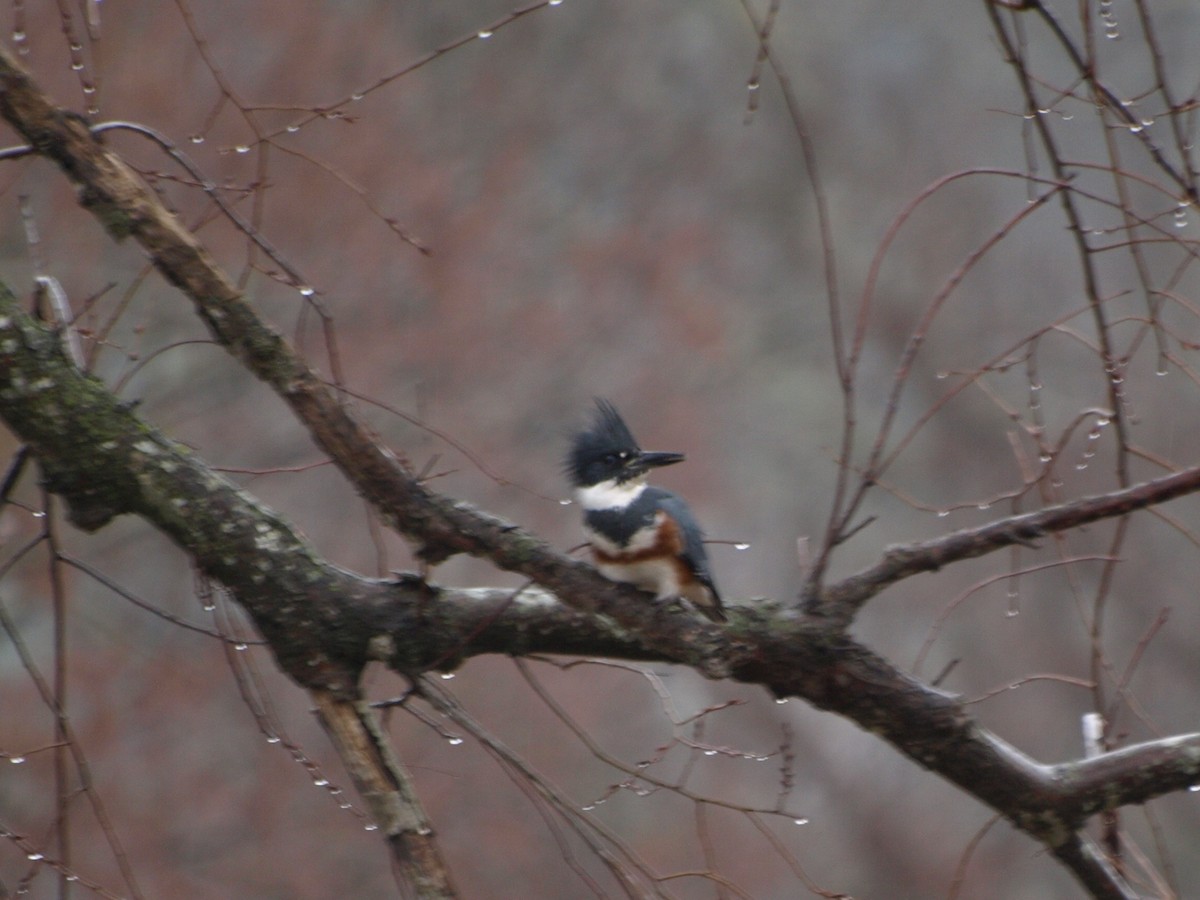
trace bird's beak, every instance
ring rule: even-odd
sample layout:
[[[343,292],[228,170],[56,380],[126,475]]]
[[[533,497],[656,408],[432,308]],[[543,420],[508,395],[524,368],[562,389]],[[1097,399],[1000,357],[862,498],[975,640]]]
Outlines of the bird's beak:
[[[676,452],[642,451],[639,457],[639,461],[643,467],[648,469],[672,465],[684,461],[686,455]]]

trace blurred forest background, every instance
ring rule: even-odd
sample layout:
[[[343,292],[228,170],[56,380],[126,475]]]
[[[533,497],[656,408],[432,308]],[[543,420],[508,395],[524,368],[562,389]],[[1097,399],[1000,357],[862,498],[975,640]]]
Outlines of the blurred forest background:
[[[335,322],[342,378],[381,437],[415,464],[441,474],[435,486],[569,548],[583,539],[560,469],[566,436],[599,394],[618,404],[645,447],[689,454],[660,481],[685,495],[716,541],[709,553],[728,604],[791,599],[803,584],[797,539],[820,540],[829,510],[843,419],[830,339],[824,247],[798,137],[770,73],[748,91],[758,50],[754,24],[736,0],[564,0],[492,29],[512,0],[71,4],[11,3],[8,41],[56,100],[100,120],[141,122],[175,142],[303,275]],[[352,798],[313,781],[347,782],[302,696],[255,646],[242,653],[306,764],[262,737],[218,642],[150,614],[78,571],[68,581],[69,712],[96,786],[146,897],[374,897],[396,892],[386,857]],[[839,291],[852,310],[892,221],[936,179],[976,169],[932,194],[894,236],[879,271],[858,388],[863,433],[877,424],[900,352],[924,310],[968,257],[1045,190],[997,170],[1053,177],[1029,150],[1032,123],[981,2],[783,2],[770,42],[800,104],[830,215]],[[761,821],[819,886],[863,898],[949,896],[989,898],[1078,898],[1079,885],[1026,838],[1001,823],[969,847],[993,813],[852,725],[750,687],[708,682],[689,671],[587,665],[565,670],[534,660],[527,669],[606,752],[649,770],[735,804],[773,807],[790,772],[784,814]],[[1185,499],[1130,524],[1098,629],[1095,599],[1114,524],[899,584],[864,610],[855,635],[928,680],[957,660],[942,687],[975,698],[1035,674],[1056,674],[976,703],[981,722],[1040,761],[1080,756],[1080,715],[1110,702],[1116,743],[1196,728],[1200,619],[1197,501]],[[864,512],[878,517],[834,558],[835,576],[873,562],[884,547],[1116,486],[1108,393],[1070,235],[1054,201],[1029,215],[972,268],[931,325],[901,399],[901,434],[966,374],[1005,360],[938,410],[899,456]],[[15,291],[29,293],[38,268],[60,281],[94,337],[95,371],[152,421],[296,523],[331,561],[378,575],[413,566],[407,547],[381,529],[279,401],[215,347],[185,301],[151,273],[137,247],[111,243],[48,162],[28,158],[0,165],[0,273]],[[698,869],[698,840],[711,839],[724,874],[754,898],[803,896],[796,872],[744,815],[623,783],[545,704],[509,658],[473,659],[445,683],[473,715],[583,807],[618,833],[654,868]],[[483,749],[394,711],[388,727],[429,811],[464,897],[572,898],[587,895],[536,807]],[[1096,257],[1129,363],[1121,372],[1140,478],[1198,459],[1200,412],[1188,341],[1200,339],[1191,271],[1170,268],[1167,350],[1142,332],[1148,309],[1130,254]],[[330,372],[319,321],[156,145],[124,131],[106,139],[154,182],[275,324]],[[25,835],[46,835],[54,819],[52,752],[53,721],[9,635],[0,639],[0,821]],[[212,623],[183,554],[143,523],[125,519],[90,537],[61,525],[62,546],[137,597],[188,622]],[[1186,793],[1122,814],[1131,844],[1176,884],[1200,891],[1200,798]],[[1107,75],[1151,131],[1161,124],[1135,2],[1093,5]],[[54,668],[46,556],[22,556],[0,582],[6,613],[43,673]],[[1088,104],[1067,99],[1047,110],[1069,158],[1148,170],[1137,129],[1103,129]],[[1156,0],[1150,6],[1170,79],[1184,98],[1200,84],[1200,8],[1191,0]],[[74,868],[122,895],[113,854],[76,798]],[[42,528],[37,481],[27,478],[0,520],[7,559]],[[56,879],[0,839],[0,883],[56,897]],[[1139,197],[1171,234],[1194,240],[1200,213],[1146,187]],[[519,579],[458,557],[434,572],[441,584],[518,585]],[[1029,55],[1053,84],[1068,85],[1070,70],[1044,34],[1030,32]],[[663,886],[673,897],[719,897],[712,882],[682,879]],[[404,682],[383,670],[368,674],[375,697],[398,695]],[[1120,210],[1094,205],[1096,235],[1122,225]],[[1054,473],[1015,501],[1004,499],[1047,462]],[[388,77],[464,35],[465,43],[396,79]],[[1061,445],[1040,462],[1030,427]],[[731,700],[694,727],[670,725]],[[1105,686],[1090,689],[1099,646]],[[688,749],[681,736],[738,754]]]

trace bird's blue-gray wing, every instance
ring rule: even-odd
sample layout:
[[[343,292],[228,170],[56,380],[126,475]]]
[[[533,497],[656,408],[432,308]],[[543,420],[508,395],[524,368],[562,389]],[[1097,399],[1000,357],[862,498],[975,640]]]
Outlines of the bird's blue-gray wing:
[[[682,528],[684,543],[684,556],[695,572],[698,579],[712,592],[718,605],[721,601],[719,593],[712,575],[704,543],[704,534],[686,503],[678,496],[662,489],[650,488],[647,491],[653,491],[659,507],[678,522]]]

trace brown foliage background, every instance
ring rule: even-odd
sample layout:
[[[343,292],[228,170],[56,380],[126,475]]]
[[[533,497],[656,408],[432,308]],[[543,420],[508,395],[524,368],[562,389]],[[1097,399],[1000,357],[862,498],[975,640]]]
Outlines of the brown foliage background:
[[[565,436],[596,393],[616,400],[646,447],[688,451],[690,461],[662,479],[690,499],[714,538],[751,544],[710,550],[730,602],[793,597],[802,582],[795,540],[824,532],[842,418],[827,325],[822,245],[797,141],[773,82],[765,76],[751,116],[746,85],[758,50],[753,28],[737,3],[565,0],[472,41],[313,120],[310,110],[330,107],[509,11],[505,3],[293,2],[102,5],[98,41],[72,11],[83,81],[53,6],[25,7],[26,63],[59,101],[154,127],[191,156],[309,281],[335,319],[343,383],[452,437],[456,446],[382,408],[361,408],[397,451],[442,473],[438,487],[570,547],[581,539],[559,470]],[[272,897],[386,896],[395,889],[376,837],[314,778],[342,779],[302,697],[251,647],[272,701],[309,766],[262,738],[216,641],[171,626],[76,572],[69,585],[70,711],[96,783],[147,896]],[[1095,635],[1097,581],[1114,525],[1099,525],[1061,544],[907,581],[874,602],[855,626],[858,637],[907,666],[936,635],[919,672],[928,679],[959,659],[943,687],[973,697],[1039,672],[1065,676],[997,694],[975,706],[981,722],[1039,760],[1079,756],[1079,715],[1109,702],[1120,741],[1193,729],[1200,669],[1194,500],[1133,521]],[[1028,427],[1067,437],[1041,490],[1067,497],[1113,488],[1113,431],[1102,424],[1108,387],[1082,315],[1017,352],[1025,337],[1085,306],[1069,235],[1057,213],[1034,213],[973,268],[932,326],[904,393],[900,425],[911,426],[961,373],[1013,356],[941,409],[900,456],[866,511],[878,518],[836,557],[835,574],[870,563],[888,543],[928,537],[1050,499],[1003,500],[1038,463]],[[891,221],[934,180],[962,169],[1027,170],[1028,120],[980,6],[927,0],[902,5],[834,3],[783,9],[771,40],[803,106],[831,211],[841,291],[856,298]],[[0,167],[0,258],[7,283],[28,287],[35,272],[17,197],[37,221],[44,270],[60,280],[93,335],[111,321],[95,369],[164,430],[236,476],[346,568],[382,574],[413,565],[404,544],[377,531],[351,490],[320,458],[282,405],[212,345],[184,302],[151,275],[136,247],[112,245],[45,161],[25,160]],[[771,807],[780,793],[781,743],[794,758],[788,812],[767,824],[819,884],[862,897],[943,896],[989,811],[852,726],[760,692],[666,669],[657,672],[683,718],[736,699],[682,734],[767,761],[674,746],[655,772],[689,771],[690,787],[740,805]],[[568,732],[507,658],[473,659],[448,685],[474,714],[583,806],[590,805],[646,859],[666,871],[699,868],[698,836],[711,838],[727,876],[754,896],[794,896],[796,875],[740,814],[711,807],[700,825],[693,805],[666,792],[608,791],[621,780]],[[389,719],[465,896],[579,897],[585,893],[535,808],[471,740],[456,744],[399,711]],[[1018,177],[977,172],[936,191],[897,235],[882,265],[859,389],[866,432],[878,418],[898,355],[924,307],[976,247],[1024,208],[1030,193]],[[1122,391],[1136,425],[1138,477],[1162,472],[1150,459],[1194,462],[1200,423],[1188,353],[1198,330],[1185,269],[1162,315],[1172,333],[1171,359],[1156,352],[1129,257],[1101,257],[1116,334],[1131,351]],[[256,270],[269,268],[153,145],[126,133],[108,139],[156,183],[271,318],[330,371],[326,343],[295,290]],[[603,748],[631,763],[654,758],[672,732],[652,682],[624,667],[530,668]],[[0,812],[27,833],[44,833],[53,819],[51,753],[41,753],[53,721],[9,643],[0,643],[0,751],[26,761],[0,767]],[[190,621],[209,622],[183,555],[144,525],[125,520],[88,539],[63,529],[64,544],[141,598]],[[964,896],[1077,897],[1076,884],[1023,837],[998,825],[970,856]],[[1197,800],[1184,794],[1123,816],[1131,840],[1181,885],[1200,883]],[[41,666],[52,667],[46,561],[24,558],[0,585],[6,607]],[[1182,86],[1200,80],[1193,4],[1163,1],[1154,8],[1164,55]],[[117,883],[111,854],[82,814],[75,828],[75,867],[107,885]],[[1070,156],[1104,155],[1085,109],[1068,103],[1055,113]],[[1113,44],[1109,70],[1135,95],[1148,86],[1127,34]],[[518,584],[479,562],[454,559],[435,573],[448,584]],[[0,521],[6,547],[20,547],[42,521],[10,507]],[[33,867],[15,845],[0,842],[0,879],[11,888]],[[1069,556],[1093,559],[1012,578],[997,577]],[[377,697],[401,692],[400,678],[371,674]],[[712,896],[712,884],[678,881],[677,897]],[[1174,232],[1173,201],[1145,192]],[[1117,212],[1096,206],[1096,229],[1116,227]],[[1119,149],[1135,157],[1136,134],[1113,133]],[[1098,647],[1103,688],[1086,689]],[[42,875],[30,895],[52,896],[53,880]],[[18,497],[41,508],[33,479]],[[1194,208],[1177,232],[1195,233]]]

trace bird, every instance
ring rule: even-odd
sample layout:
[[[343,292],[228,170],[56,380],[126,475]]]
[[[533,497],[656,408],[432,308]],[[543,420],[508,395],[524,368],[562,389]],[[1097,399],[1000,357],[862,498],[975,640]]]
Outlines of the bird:
[[[650,470],[683,462],[683,453],[642,450],[612,402],[597,398],[592,423],[574,435],[564,468],[583,512],[583,522],[597,569],[610,580],[627,583],[654,594],[658,600],[681,598],[717,624],[727,621],[722,601],[709,567],[703,532],[684,500],[672,492],[647,484]]]

